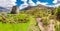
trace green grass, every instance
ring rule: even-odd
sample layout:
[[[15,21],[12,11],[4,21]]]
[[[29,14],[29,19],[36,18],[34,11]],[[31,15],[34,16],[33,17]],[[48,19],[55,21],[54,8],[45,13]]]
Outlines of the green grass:
[[[30,27],[28,26],[36,25],[36,21],[34,17],[34,16],[27,14],[14,15],[15,14],[7,14],[8,17],[5,19],[8,19],[4,21],[9,21],[15,19],[13,20],[17,21],[17,17],[19,19],[25,20],[23,19],[27,19],[27,22],[25,23],[11,23],[7,22],[7,23],[0,22],[0,31],[28,31],[26,30]],[[2,21],[2,17],[0,17],[0,18]],[[14,19],[11,18],[12,16],[13,18]]]
[[[16,23],[18,24],[10,23],[4,23],[0,22],[0,31],[27,31],[28,27],[37,23],[36,22],[34,19],[35,18],[30,17],[29,19],[31,20],[26,23]],[[34,22],[33,23],[33,21],[34,21]]]
[[[22,23],[14,24],[6,23],[8,24],[2,23],[0,21],[0,31],[26,31],[29,25],[29,23]]]

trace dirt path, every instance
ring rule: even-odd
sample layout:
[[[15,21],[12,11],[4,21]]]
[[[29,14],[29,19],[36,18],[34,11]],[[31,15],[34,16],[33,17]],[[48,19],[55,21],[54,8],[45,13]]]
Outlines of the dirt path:
[[[48,29],[46,30],[44,28],[44,26],[42,22],[42,18],[36,18],[36,19],[38,23],[38,25],[41,30],[42,31],[56,31],[54,29],[54,20],[52,19],[50,20],[50,24],[48,25]]]
[[[42,18],[36,18],[36,20],[38,24],[39,29],[35,26],[33,25],[29,26],[28,30],[29,31],[31,31],[29,29],[32,29],[32,31],[41,31],[39,30],[44,31],[55,31],[54,28],[54,20],[52,19],[51,18],[50,23],[51,24],[47,25],[47,30],[45,29],[43,23],[42,22]]]
[[[48,26],[48,31],[55,31],[54,26],[54,20],[52,19],[51,18],[50,23]]]
[[[38,25],[41,31],[45,31],[42,21],[42,19],[40,18],[36,18]]]

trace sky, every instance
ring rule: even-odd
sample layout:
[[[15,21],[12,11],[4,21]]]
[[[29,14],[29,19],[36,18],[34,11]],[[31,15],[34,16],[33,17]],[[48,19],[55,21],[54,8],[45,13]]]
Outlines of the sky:
[[[40,4],[50,7],[58,7],[60,4],[60,0],[17,0],[16,4],[17,2],[17,6],[20,6],[20,9],[27,7],[28,5],[35,6],[39,4]],[[29,4],[29,2],[30,2],[30,3]],[[26,4],[25,5],[25,3],[26,3]],[[23,7],[24,6],[26,7]]]
[[[45,2],[43,3],[47,2],[48,4],[46,5],[51,5],[58,2],[56,1],[58,0],[31,0],[35,3],[38,1],[42,2],[41,3]],[[22,0],[17,0],[16,4],[17,2],[17,6],[19,6],[24,3]],[[27,4],[29,1],[30,0],[27,0]],[[24,1],[25,1],[26,0],[24,0]],[[53,4],[53,2],[54,2],[54,3]]]
[[[43,2],[48,2],[48,4],[53,4],[53,1],[55,0],[39,0],[38,1]],[[17,0],[17,6],[19,6],[24,3],[23,1],[19,0]],[[35,4],[37,1],[37,0],[32,0]],[[27,0],[27,4],[28,2],[30,0]]]
[[[40,4],[43,5],[50,7],[58,7],[60,4],[60,0],[0,0],[0,6],[5,7],[11,7],[16,5],[17,7],[18,5],[20,10],[29,6],[29,5],[32,6],[36,6]]]

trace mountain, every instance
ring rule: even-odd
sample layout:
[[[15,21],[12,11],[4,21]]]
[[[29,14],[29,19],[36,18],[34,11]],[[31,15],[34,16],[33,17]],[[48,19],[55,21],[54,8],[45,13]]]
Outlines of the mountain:
[[[0,12],[5,12],[9,13],[11,11],[9,9],[2,7],[0,7]]]
[[[34,10],[34,8],[43,9],[51,9],[51,10],[55,8],[51,7],[48,7],[40,4],[36,6],[29,6],[23,9],[22,10],[29,10],[33,8]],[[2,7],[0,7],[0,12],[5,12],[10,13],[11,9],[10,11],[10,7],[9,9]],[[20,11],[21,11],[21,10],[20,10]]]
[[[53,10],[54,8],[55,7],[50,7],[39,4],[40,5],[34,6],[29,6],[21,10],[28,10],[34,8],[45,9],[45,8]]]

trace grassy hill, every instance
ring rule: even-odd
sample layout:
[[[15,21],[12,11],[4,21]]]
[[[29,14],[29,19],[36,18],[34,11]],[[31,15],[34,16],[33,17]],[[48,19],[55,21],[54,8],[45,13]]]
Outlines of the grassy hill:
[[[36,19],[36,18],[40,17],[38,18],[42,18],[42,21],[41,21],[43,24],[46,31],[48,28],[47,26],[50,24],[51,19],[53,19],[53,22],[55,31],[60,31],[59,28],[60,30],[60,24],[59,20],[55,19],[57,18],[57,14],[60,15],[57,13],[60,13],[59,11],[60,9],[58,8],[53,9],[46,7],[45,6],[41,8],[38,6],[36,7],[32,7],[31,9],[27,10],[20,11],[20,13],[18,14],[9,14],[5,12],[0,12],[0,31],[31,31],[36,30],[34,31],[39,31],[43,28],[39,28],[38,23]],[[53,12],[53,16],[52,14]],[[52,12],[52,10],[53,10],[53,11]],[[57,12],[57,10],[58,10],[58,11]],[[59,17],[59,16],[58,15],[58,17]]]

